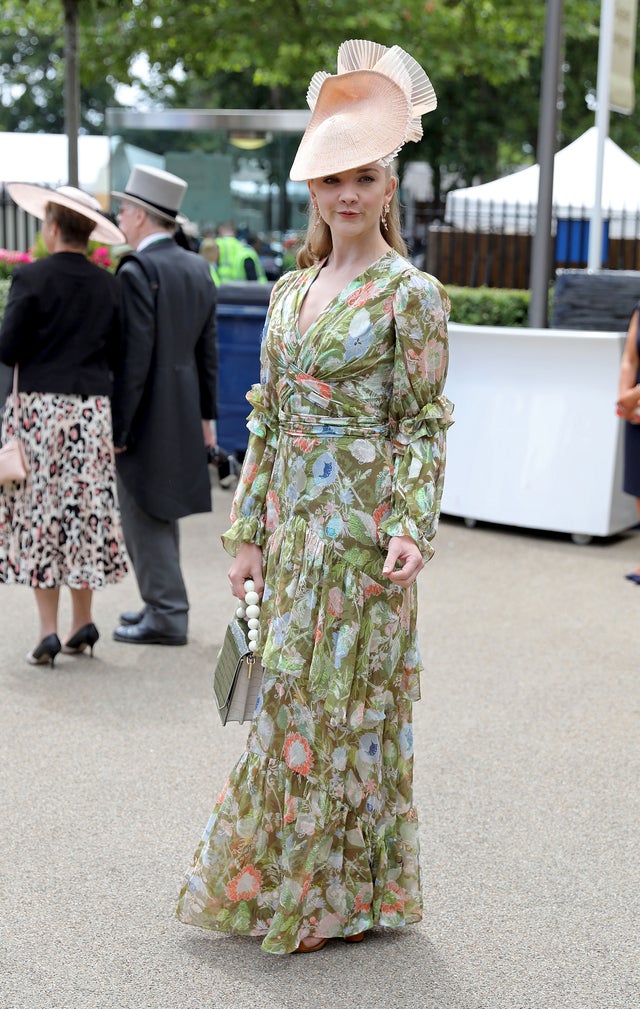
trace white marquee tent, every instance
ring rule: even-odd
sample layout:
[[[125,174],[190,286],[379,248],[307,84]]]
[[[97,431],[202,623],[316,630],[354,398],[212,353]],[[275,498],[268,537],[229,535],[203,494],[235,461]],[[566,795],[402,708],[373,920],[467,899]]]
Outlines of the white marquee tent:
[[[56,186],[68,183],[68,139],[62,134],[16,133],[0,133],[0,182],[18,181]],[[109,188],[105,173],[108,169],[110,153],[109,138],[100,136],[80,136],[78,142],[79,186],[94,195],[101,195]]]
[[[488,231],[498,229],[507,233],[535,233],[539,180],[538,164],[485,184],[451,191],[446,200],[445,223],[467,231]],[[597,131],[593,126],[567,147],[556,153],[554,161],[553,208],[555,220],[588,220],[591,215],[595,191]],[[602,217],[609,227],[609,237],[640,238],[640,165],[607,137],[605,141],[602,198]]]
[[[63,134],[17,133],[0,132],[0,184],[15,181],[34,183],[55,187],[66,184],[68,180],[68,138]],[[165,163],[164,157],[121,142],[120,137],[110,140],[108,136],[82,135],[78,137],[78,165],[79,187],[98,198],[106,210],[110,205],[111,176],[117,166],[126,181],[131,164],[140,162],[163,168]],[[118,180],[114,180],[114,187],[120,184]]]

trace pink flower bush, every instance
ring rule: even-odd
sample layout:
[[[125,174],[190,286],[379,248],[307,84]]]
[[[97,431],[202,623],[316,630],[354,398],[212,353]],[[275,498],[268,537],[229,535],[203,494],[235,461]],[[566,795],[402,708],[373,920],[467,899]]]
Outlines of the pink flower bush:
[[[97,265],[108,268],[112,265],[112,261],[110,257],[109,249],[105,246],[99,246],[90,253],[90,260]]]
[[[29,253],[0,249],[0,277],[5,278],[10,277],[15,266],[25,263],[29,263],[33,261],[33,256]]]
[[[15,267],[22,264],[32,262],[48,255],[39,232],[34,247],[27,252],[22,252],[0,249],[0,278],[10,278]],[[90,241],[87,256],[91,262],[106,269],[112,268],[114,264],[108,247]]]

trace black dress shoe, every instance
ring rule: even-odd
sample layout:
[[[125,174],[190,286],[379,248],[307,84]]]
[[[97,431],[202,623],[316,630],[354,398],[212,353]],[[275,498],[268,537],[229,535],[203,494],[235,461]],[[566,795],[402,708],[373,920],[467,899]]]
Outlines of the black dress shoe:
[[[66,641],[62,648],[63,654],[78,654],[83,652],[89,646],[91,655],[93,658],[93,649],[100,636],[97,627],[92,623],[85,625]]]
[[[32,665],[49,664],[53,667],[56,655],[61,651],[61,644],[57,634],[52,634],[43,638],[37,646],[30,652],[26,656],[27,662]]]
[[[187,641],[187,636],[176,636],[166,635],[151,628],[142,627],[134,625],[126,625],[117,628],[113,633],[114,640],[125,643],[146,644],[154,644],[174,646],[179,646],[186,645]]]
[[[139,624],[142,620],[145,614],[145,610],[144,608],[139,611],[125,611],[120,614],[120,620],[122,625],[131,626]]]

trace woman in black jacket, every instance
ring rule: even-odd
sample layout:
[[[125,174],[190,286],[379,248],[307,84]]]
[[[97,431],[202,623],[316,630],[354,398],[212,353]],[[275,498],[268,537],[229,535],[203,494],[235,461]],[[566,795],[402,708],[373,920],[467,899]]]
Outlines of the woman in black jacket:
[[[40,620],[40,642],[26,657],[31,664],[53,663],[58,652],[77,653],[93,648],[99,635],[91,616],[93,590],[122,579],[127,570],[116,492],[110,404],[111,377],[120,342],[119,302],[115,277],[86,259],[89,238],[109,244],[125,244],[124,235],[103,213],[96,199],[71,186],[53,190],[38,186],[15,183],[8,187],[14,202],[43,221],[42,236],[50,256],[16,269],[0,331],[0,362],[18,368],[18,429],[31,468],[25,483],[0,487],[0,582],[27,585],[34,589]],[[62,584],[71,589],[72,617],[70,632],[63,646],[58,636],[58,601]],[[2,442],[12,435],[14,426],[13,397],[9,396],[2,415]]]

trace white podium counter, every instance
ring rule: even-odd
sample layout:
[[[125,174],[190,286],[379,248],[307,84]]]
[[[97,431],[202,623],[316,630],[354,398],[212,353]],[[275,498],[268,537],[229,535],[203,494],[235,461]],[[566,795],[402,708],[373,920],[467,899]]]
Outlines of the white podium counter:
[[[467,519],[569,533],[579,542],[594,536],[607,536],[634,526],[638,521],[635,499],[621,491],[623,423],[614,413],[624,333],[484,327],[449,324],[450,363],[446,394],[455,403],[454,424],[448,431],[448,453],[442,513]]]

